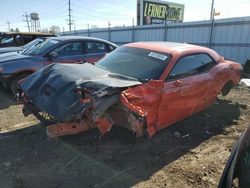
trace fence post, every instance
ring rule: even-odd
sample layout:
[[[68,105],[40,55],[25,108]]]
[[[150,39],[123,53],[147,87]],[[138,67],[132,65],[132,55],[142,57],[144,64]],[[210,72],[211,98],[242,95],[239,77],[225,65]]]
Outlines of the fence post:
[[[88,25],[87,23],[88,28],[87,26],[87,32],[89,38],[90,36],[89,23]]]
[[[164,27],[164,41],[167,41],[167,20],[165,20]]]
[[[110,32],[111,33],[110,29],[110,25],[111,25],[109,21],[108,23],[108,40],[109,42],[111,38],[110,34],[111,36]]]
[[[133,24],[132,29],[132,42],[135,42],[135,28]]]

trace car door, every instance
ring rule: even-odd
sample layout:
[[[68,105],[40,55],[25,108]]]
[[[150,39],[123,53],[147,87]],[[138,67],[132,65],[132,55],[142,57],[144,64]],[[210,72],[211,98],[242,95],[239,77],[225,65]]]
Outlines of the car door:
[[[93,64],[94,63],[105,56],[109,51],[110,53],[110,50],[106,44],[102,42],[96,41],[86,41],[85,44],[85,53],[86,61]]]
[[[54,52],[58,55],[52,60],[53,62],[54,63],[80,63],[85,61],[85,57],[83,47],[83,45],[81,41],[75,41],[71,42],[65,43],[54,49],[52,52]]]
[[[211,81],[211,77],[208,71],[216,64],[211,57],[206,54],[190,54],[182,57],[177,61],[164,84],[159,108],[157,128],[159,129],[183,119],[191,115],[192,114],[201,110],[208,106],[207,101],[207,93],[209,89],[209,82]]]

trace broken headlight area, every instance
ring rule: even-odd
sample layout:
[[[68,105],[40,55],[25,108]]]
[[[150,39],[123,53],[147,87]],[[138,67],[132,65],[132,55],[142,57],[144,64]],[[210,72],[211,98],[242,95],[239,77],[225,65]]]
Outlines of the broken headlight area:
[[[23,103],[24,104],[22,108],[22,112],[25,117],[29,116],[27,115],[33,114],[39,121],[43,123],[43,125],[47,126],[53,124],[57,122],[55,118],[50,114],[46,112],[43,111],[37,107],[28,100],[24,98]]]
[[[91,88],[76,86],[72,90],[76,95],[75,101],[63,109],[63,113],[57,113],[53,114],[54,110],[52,107],[56,105],[58,111],[60,111],[59,106],[63,101],[60,100],[61,103],[52,102],[53,106],[44,111],[36,107],[35,106],[32,101],[26,100],[25,106],[41,121],[47,125],[48,136],[54,137],[71,134],[75,134],[87,130],[94,128],[97,128],[102,135],[110,131],[113,125],[120,126],[132,131],[138,137],[146,135],[150,138],[157,131],[156,126],[156,121],[159,101],[160,83],[153,82],[139,86],[127,88],[104,87],[97,91]],[[65,100],[68,99],[64,96],[73,96],[71,91],[71,94],[63,95]],[[56,96],[62,99],[62,96]],[[55,101],[58,98],[54,98]]]
[[[91,93],[91,90],[89,89],[77,87],[75,91],[78,95],[78,99],[74,103],[69,106],[67,110],[63,110],[67,112],[67,116],[63,120],[44,110],[42,110],[34,105],[26,96],[24,102],[23,112],[24,116],[31,114],[35,115],[41,122],[47,126],[48,135],[52,137],[60,136],[70,134],[75,134],[87,130],[91,128],[98,128],[101,134],[102,135],[109,131],[115,122],[109,116],[106,112],[111,107],[116,104],[119,100],[120,95],[116,92],[109,92],[105,90],[100,91]],[[102,94],[105,93],[105,95]],[[112,93],[112,95],[109,94]]]
[[[26,79],[20,86],[29,100],[23,103],[31,111],[25,110],[25,116],[31,112],[42,122],[47,122],[48,135],[59,136],[69,134],[74,134],[80,131],[86,130],[90,128],[98,128],[102,135],[109,131],[114,124],[121,125],[127,125],[128,120],[124,111],[119,108],[121,92],[131,87],[141,85],[142,83],[135,79],[123,78],[125,77],[110,76],[110,72],[89,64],[77,65],[67,65],[55,64],[52,66],[38,71]],[[43,118],[45,114],[47,118]]]

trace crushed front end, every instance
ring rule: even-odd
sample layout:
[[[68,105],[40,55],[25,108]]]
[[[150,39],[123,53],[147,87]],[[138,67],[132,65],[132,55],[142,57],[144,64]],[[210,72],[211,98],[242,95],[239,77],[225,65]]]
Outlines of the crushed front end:
[[[138,136],[141,134],[129,125],[127,110],[121,102],[120,98],[123,91],[133,86],[142,85],[139,81],[135,80],[123,79],[119,77],[109,75],[110,73],[104,70],[89,64],[79,65],[65,65],[53,64],[33,74],[24,80],[20,85],[23,91],[22,95],[23,107],[23,114],[26,116],[33,113],[41,122],[47,126],[48,136],[55,137],[69,134],[73,134],[97,127],[102,135],[109,131],[114,124],[123,126],[136,132]]]

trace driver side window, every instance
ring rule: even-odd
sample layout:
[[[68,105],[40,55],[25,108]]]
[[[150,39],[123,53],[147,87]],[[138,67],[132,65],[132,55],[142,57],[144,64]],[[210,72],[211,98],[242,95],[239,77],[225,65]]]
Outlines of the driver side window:
[[[183,57],[176,63],[174,67],[170,73],[167,80],[178,79],[194,75],[203,73],[208,71],[215,65],[216,65],[215,61],[209,56],[206,54],[196,54],[192,55],[188,55]]]
[[[83,54],[82,45],[82,43],[80,42],[70,42],[72,43],[63,44],[63,45],[59,47],[52,51],[55,52],[58,54],[58,57],[64,57],[68,56],[81,55]]]

